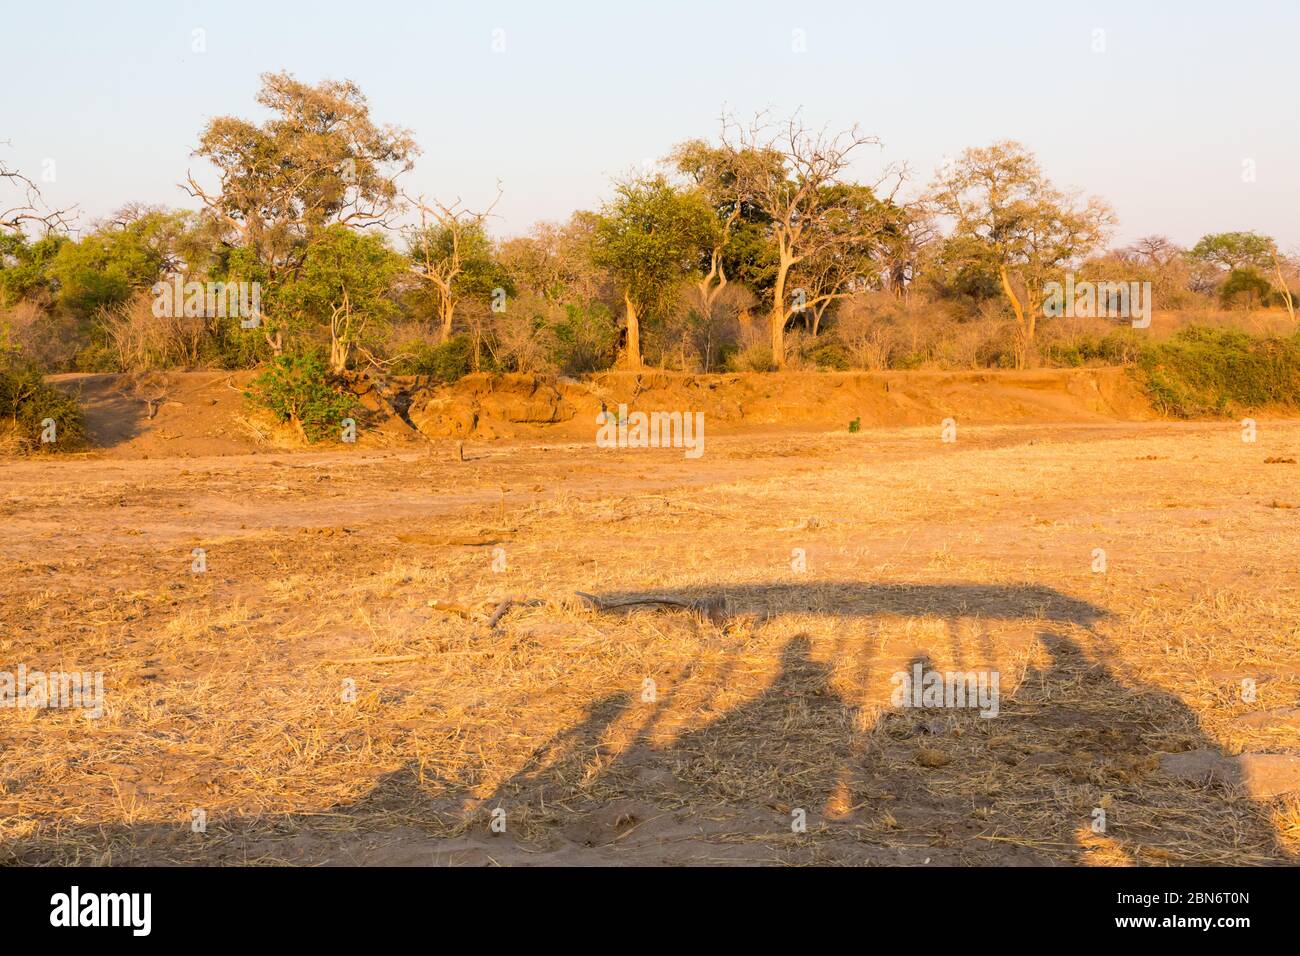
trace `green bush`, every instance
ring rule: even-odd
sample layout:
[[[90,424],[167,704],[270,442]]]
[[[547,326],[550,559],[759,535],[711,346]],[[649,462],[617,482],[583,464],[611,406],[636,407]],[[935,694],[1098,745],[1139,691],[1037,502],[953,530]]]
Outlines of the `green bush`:
[[[1080,367],[1088,365],[1126,365],[1137,361],[1140,356],[1144,342],[1132,328],[1120,328],[1101,336],[1090,334],[1071,339],[1064,339],[1048,342],[1042,348],[1043,358],[1051,365],[1062,367]]]
[[[122,371],[116,355],[109,345],[96,341],[92,341],[77,351],[72,360],[72,370],[77,372],[92,373],[110,373]]]
[[[1239,301],[1249,308],[1257,304],[1266,304],[1272,293],[1272,286],[1255,268],[1233,268],[1220,288],[1219,292],[1221,306],[1228,308]]]
[[[39,369],[9,356],[0,360],[0,428],[24,451],[53,451],[74,449],[84,444],[86,435],[81,410],[76,399],[45,383]],[[44,437],[52,434],[54,441],[43,441]]]
[[[268,370],[252,382],[246,396],[269,410],[283,423],[295,423],[309,442],[314,442],[341,434],[341,423],[353,410],[355,403],[353,396],[342,391],[330,382],[327,363],[319,353],[284,354],[276,358]]]
[[[1300,406],[1300,333],[1289,338],[1255,337],[1241,331],[1193,326],[1180,331],[1170,340],[1144,347],[1138,362],[1139,376],[1154,405],[1163,413],[1181,417],[1234,414],[1239,410],[1269,405]]]
[[[848,351],[841,345],[833,341],[824,341],[817,344],[807,352],[807,358],[813,362],[819,370],[828,371],[847,371],[852,367]]]
[[[917,370],[921,368],[925,365],[926,358],[924,354],[920,352],[907,352],[899,357],[892,363],[891,367],[898,370]]]
[[[200,346],[200,363],[206,367],[228,369],[251,368],[270,359],[270,347],[260,329],[245,330],[235,322],[210,322]]]
[[[393,372],[402,375],[426,376],[436,382],[453,382],[472,372],[474,348],[472,340],[466,335],[454,335],[442,343],[417,342],[411,345],[398,356],[393,366]]]
[[[565,318],[554,325],[554,347],[552,353],[552,362],[567,375],[581,375],[609,367],[614,361],[618,338],[617,326],[608,308],[599,302],[585,305],[568,305],[564,307]]]

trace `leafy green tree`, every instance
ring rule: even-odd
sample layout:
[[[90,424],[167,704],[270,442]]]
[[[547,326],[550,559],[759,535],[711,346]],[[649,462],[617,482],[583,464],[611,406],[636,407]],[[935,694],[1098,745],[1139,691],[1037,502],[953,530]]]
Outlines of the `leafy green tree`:
[[[1266,301],[1272,291],[1271,284],[1253,267],[1241,267],[1232,269],[1220,288],[1220,300],[1224,307],[1229,307],[1235,302],[1240,302],[1248,311],[1258,303]]]
[[[592,261],[610,271],[623,295],[627,330],[626,361],[629,368],[641,368],[640,319],[669,309],[681,281],[698,273],[701,249],[711,245],[719,227],[715,214],[697,192],[674,189],[662,175],[629,179],[616,185],[615,196],[599,213],[592,236]]]
[[[50,269],[62,246],[72,240],[60,234],[50,233],[32,242],[23,232],[15,231],[0,232],[0,306],[6,306],[23,299],[34,299],[54,295],[55,285]]]
[[[382,235],[358,232],[343,225],[335,225],[323,231],[309,248],[296,274],[279,288],[275,302],[283,327],[296,335],[306,333],[313,337],[321,332],[327,319],[330,345],[330,369],[338,375],[346,369],[356,348],[379,339],[387,321],[397,310],[392,294],[397,278],[406,272],[406,260],[387,245]]]
[[[196,154],[212,162],[219,175],[219,188],[206,188],[191,174],[182,188],[201,201],[220,242],[240,249],[240,254],[224,256],[225,281],[257,281],[265,283],[262,331],[274,353],[283,350],[286,324],[275,308],[280,285],[294,277],[312,246],[335,224],[357,228],[388,223],[400,206],[396,179],[411,168],[418,150],[409,131],[373,122],[367,100],[351,81],[328,81],[313,85],[302,83],[287,73],[266,73],[256,101],[274,115],[262,124],[227,116],[213,119],[203,132]]]
[[[84,317],[91,315],[100,308],[120,304],[138,290],[152,286],[162,275],[168,260],[165,250],[153,241],[149,223],[141,222],[121,227],[111,223],[79,240],[62,243],[47,271],[55,284],[58,303]]]
[[[1276,243],[1272,238],[1247,231],[1238,231],[1206,235],[1194,245],[1188,254],[1191,258],[1209,263],[1226,271],[1249,268],[1263,269],[1272,266],[1276,252]]]

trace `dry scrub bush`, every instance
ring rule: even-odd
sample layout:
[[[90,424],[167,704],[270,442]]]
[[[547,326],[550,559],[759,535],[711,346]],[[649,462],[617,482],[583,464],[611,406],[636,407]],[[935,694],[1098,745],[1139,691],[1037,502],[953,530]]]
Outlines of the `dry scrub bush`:
[[[208,320],[201,317],[167,316],[154,316],[152,296],[141,292],[121,305],[102,310],[98,319],[121,370],[130,372],[193,367],[200,363],[204,339],[209,334]]]
[[[1208,327],[1227,330],[1241,329],[1255,335],[1266,336],[1289,336],[1300,328],[1300,324],[1294,322],[1284,308],[1271,308],[1248,311],[1215,309],[1173,311],[1164,316],[1164,320],[1152,323],[1168,336],[1190,326]]]
[[[728,358],[743,350],[754,348],[748,359],[766,371],[771,353],[767,336],[758,336],[752,329],[748,335],[743,335],[741,317],[759,305],[751,290],[737,284],[728,285],[716,290],[711,302],[706,303],[700,289],[694,284],[686,284],[681,288],[674,308],[654,327],[643,333],[646,356],[654,356],[653,363],[687,372],[711,372],[729,365]]]
[[[556,349],[554,328],[561,323],[565,315],[563,307],[531,293],[525,293],[510,301],[504,311],[491,313],[490,324],[493,355],[497,363],[523,373],[549,373],[556,371],[553,359]]]
[[[962,369],[1005,365],[1010,361],[1010,323],[1000,302],[986,303],[976,317],[963,320],[954,316],[949,308],[919,296],[903,299],[885,292],[868,292],[849,297],[840,303],[827,332],[840,347],[849,367],[868,370],[931,368]]]
[[[842,304],[834,319],[833,333],[842,345],[852,367],[875,371],[891,368],[900,346],[899,329],[878,306],[874,296],[856,296]]]
[[[752,317],[746,312],[738,322],[734,351],[729,354],[726,365],[729,371],[770,371],[773,366],[773,357],[770,345],[770,337],[763,321]]]
[[[79,345],[83,337],[74,318],[66,313],[53,311],[44,303],[22,300],[0,312],[0,348],[7,347],[17,351],[40,368],[49,371],[60,371],[71,367]]]

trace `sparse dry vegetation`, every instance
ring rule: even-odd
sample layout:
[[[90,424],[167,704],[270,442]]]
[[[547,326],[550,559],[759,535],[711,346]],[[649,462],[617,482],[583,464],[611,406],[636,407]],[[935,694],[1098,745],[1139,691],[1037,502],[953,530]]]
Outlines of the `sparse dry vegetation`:
[[[5,521],[3,651],[39,666],[105,671],[108,713],[97,721],[57,711],[5,711],[0,843],[8,862],[563,862],[1224,864],[1295,862],[1296,796],[1251,794],[1245,753],[1296,754],[1300,607],[1291,553],[1298,511],[1271,506],[1294,497],[1295,475],[1274,460],[1296,457],[1300,429],[1273,422],[1251,446],[1231,426],[1158,424],[968,428],[954,447],[919,429],[714,439],[705,460],[690,465],[670,450],[603,458],[588,446],[479,446],[462,462],[418,452],[66,463],[56,475],[37,462],[9,465],[0,478]],[[890,676],[919,660],[941,670],[998,669],[1003,693],[1000,716],[892,707]],[[1226,774],[1193,781],[1166,773],[1161,756],[1206,750],[1229,755]],[[664,596],[700,609],[650,605],[595,610],[577,591],[612,602]],[[206,549],[207,573],[190,573],[192,548]],[[791,833],[792,809],[808,811],[807,833]],[[507,812],[507,834],[490,832],[491,810]],[[207,834],[190,832],[194,809],[207,811]],[[1092,573],[1095,547],[1107,550],[1108,573]],[[1104,836],[1089,828],[1097,807],[1108,814]],[[1242,701],[1242,679],[1257,681],[1258,699]],[[792,571],[792,549],[805,549],[807,571]]]

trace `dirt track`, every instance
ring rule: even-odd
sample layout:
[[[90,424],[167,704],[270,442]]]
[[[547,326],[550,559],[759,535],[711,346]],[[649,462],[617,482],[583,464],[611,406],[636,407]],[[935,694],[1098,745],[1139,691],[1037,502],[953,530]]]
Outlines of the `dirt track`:
[[[1300,853],[1300,753],[1300,574],[1300,465],[1264,461],[1300,457],[1300,423],[1261,421],[1258,442],[1246,445],[1235,422],[960,425],[956,444],[941,443],[936,426],[824,432],[713,435],[698,462],[675,450],[600,450],[585,442],[469,443],[462,463],[449,443],[193,458],[27,460],[0,465],[0,665],[104,671],[107,713],[96,722],[69,711],[0,710],[0,861],[514,863],[1283,863]],[[890,678],[916,664],[1000,673],[1000,715],[894,707]],[[610,602],[643,595],[720,602],[717,614],[651,607],[597,611],[573,595],[580,590]],[[507,607],[495,629],[486,619],[507,595],[540,603]],[[1216,769],[1200,775],[1169,756],[1190,753]],[[206,573],[192,574],[193,548],[204,549]],[[206,833],[191,830],[195,809],[206,813]],[[1106,572],[1094,572],[1095,548],[1106,550]]]

